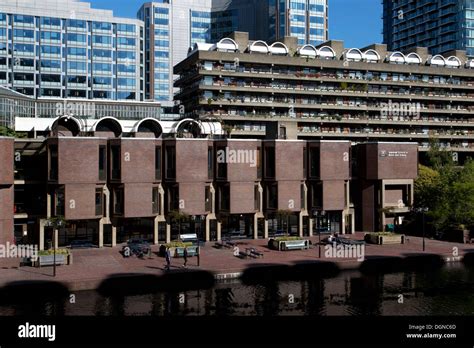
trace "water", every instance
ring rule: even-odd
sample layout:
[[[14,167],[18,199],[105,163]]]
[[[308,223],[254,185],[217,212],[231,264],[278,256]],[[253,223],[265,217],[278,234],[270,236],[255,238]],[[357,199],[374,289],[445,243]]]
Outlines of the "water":
[[[237,280],[216,283],[212,288],[184,292],[168,291],[137,295],[115,296],[104,296],[95,291],[75,292],[75,303],[70,303],[68,296],[62,300],[53,299],[36,301],[32,295],[27,301],[17,300],[15,304],[7,303],[0,304],[0,315],[51,315],[142,316],[256,316],[298,315],[319,316],[331,316],[336,315],[349,316],[372,315],[418,316],[439,315],[474,315],[474,269],[465,268],[460,264],[452,264],[439,269],[427,271],[364,275],[357,271],[341,272],[335,278],[298,281],[283,281],[249,285]]]

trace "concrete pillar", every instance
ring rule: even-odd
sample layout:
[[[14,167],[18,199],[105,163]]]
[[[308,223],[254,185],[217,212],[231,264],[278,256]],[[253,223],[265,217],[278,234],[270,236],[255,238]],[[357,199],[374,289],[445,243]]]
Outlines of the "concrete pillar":
[[[171,225],[167,223],[166,226],[166,243],[170,243],[171,241]]]
[[[205,225],[205,241],[208,242],[210,241],[210,222],[209,215],[206,216]]]
[[[384,180],[381,180],[380,189],[380,201],[381,203],[379,208],[385,208],[385,184]],[[385,229],[385,212],[382,210],[380,214],[380,218],[379,229],[380,231],[384,231]]]
[[[56,229],[52,232],[54,233],[53,239],[54,238],[53,250],[54,249],[58,250],[58,239],[59,231],[60,230]]]
[[[104,224],[103,219],[100,219],[99,222],[99,232],[98,230],[99,238],[99,242],[98,244],[99,248],[103,248],[104,244]]]
[[[269,235],[268,226],[268,220],[265,219],[264,222],[264,239],[268,239]]]
[[[301,211],[299,214],[299,219],[298,228],[299,236],[302,237],[303,237],[303,233],[304,229],[303,222],[304,221],[303,214]]]
[[[346,212],[344,211],[342,211],[341,216],[342,214],[341,221],[341,225],[340,229],[341,229],[340,233],[342,234],[346,234],[345,225],[346,227],[345,221],[346,223]]]
[[[222,223],[219,221],[217,221],[217,241],[221,241],[221,233]]]
[[[255,241],[256,240],[258,239],[258,219],[257,214],[254,214],[253,233]]]
[[[313,229],[314,219],[309,218],[309,237],[312,237],[313,235]]]
[[[117,227],[113,225],[112,226],[111,230],[112,234],[111,243],[112,247],[115,247],[117,243]]]
[[[159,244],[158,235],[159,237],[158,231],[159,233],[159,218],[157,217],[155,217],[154,222],[154,235],[153,242],[154,240],[154,245],[158,245]]]
[[[52,214],[51,209],[52,203],[51,205],[52,198],[50,192],[47,192],[47,203],[46,201],[47,207],[47,217],[48,219],[51,218]]]
[[[39,250],[43,251],[44,249],[44,238],[45,230],[44,232],[45,226],[45,224],[46,220],[40,220],[39,227]]]

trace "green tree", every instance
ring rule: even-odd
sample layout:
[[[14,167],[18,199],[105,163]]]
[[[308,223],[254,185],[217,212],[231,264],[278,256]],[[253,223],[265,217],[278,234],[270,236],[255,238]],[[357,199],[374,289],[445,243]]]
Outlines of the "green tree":
[[[178,225],[178,240],[181,241],[180,239],[181,233],[181,227],[183,222],[187,221],[190,217],[189,215],[179,210],[173,210],[169,212],[169,217],[171,221],[177,223]]]

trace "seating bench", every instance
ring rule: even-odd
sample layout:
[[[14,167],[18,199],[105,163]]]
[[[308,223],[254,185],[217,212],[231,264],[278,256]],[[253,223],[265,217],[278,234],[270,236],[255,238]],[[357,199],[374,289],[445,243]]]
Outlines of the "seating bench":
[[[282,250],[302,250],[307,249],[310,247],[309,246],[305,240],[300,240],[296,241],[288,241],[282,242],[283,245]]]

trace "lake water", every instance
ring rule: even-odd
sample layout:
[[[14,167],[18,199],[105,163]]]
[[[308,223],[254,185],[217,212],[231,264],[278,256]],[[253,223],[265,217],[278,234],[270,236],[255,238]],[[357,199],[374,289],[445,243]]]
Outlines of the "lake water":
[[[239,280],[216,282],[211,288],[186,291],[161,291],[136,295],[104,296],[95,291],[74,292],[74,302],[68,297],[61,300],[35,299],[33,294],[25,295],[25,302],[18,298],[15,305],[4,301],[0,306],[0,315],[48,315],[147,316],[217,316],[221,315],[260,316],[294,315],[327,316],[339,315],[346,316],[373,315],[417,316],[440,315],[474,315],[474,269],[465,267],[461,264],[450,264],[436,270],[366,275],[356,271],[345,271],[332,278],[322,279],[317,278],[298,281],[275,281],[262,284],[245,284]]]

